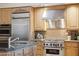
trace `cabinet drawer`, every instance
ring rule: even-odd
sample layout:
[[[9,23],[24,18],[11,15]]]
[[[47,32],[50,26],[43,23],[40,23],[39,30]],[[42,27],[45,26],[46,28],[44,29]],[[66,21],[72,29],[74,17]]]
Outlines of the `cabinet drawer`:
[[[76,42],[72,42],[72,47],[78,47],[79,44]]]
[[[69,47],[70,46],[73,44],[70,42],[65,42],[64,45]]]
[[[43,48],[45,46],[40,46],[42,45],[38,46],[36,47],[38,48]]]
[[[39,42],[38,41],[37,45],[43,45],[43,43]]]
[[[36,51],[45,51],[42,49],[36,49]]]
[[[36,53],[35,56],[43,56],[43,53]]]
[[[39,53],[43,53],[43,50],[37,50],[34,52]]]

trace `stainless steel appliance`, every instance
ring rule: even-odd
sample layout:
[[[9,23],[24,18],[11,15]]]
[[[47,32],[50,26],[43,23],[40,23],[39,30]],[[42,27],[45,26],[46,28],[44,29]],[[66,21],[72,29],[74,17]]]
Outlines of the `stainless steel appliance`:
[[[29,25],[30,17],[30,13],[29,12],[25,12],[21,13],[23,12],[19,12],[17,13],[13,13],[12,16],[12,25],[11,32],[11,36],[15,38],[18,37],[19,37],[19,39],[20,41],[29,40],[30,32],[30,23]]]
[[[11,34],[11,25],[9,24],[1,24],[0,27],[0,34],[1,38],[3,36],[10,36]]]
[[[0,28],[0,49],[6,49],[11,48],[15,48],[13,45],[14,42],[17,41],[21,41],[19,42],[23,41],[21,42],[29,40],[30,32],[29,28],[31,28],[29,26],[30,14],[26,12],[21,13],[23,12],[19,13],[13,13],[12,16],[11,26],[5,25],[1,25]]]
[[[0,48],[8,48],[9,47],[8,44],[8,39],[11,35],[11,25],[9,24],[1,24],[0,27]]]
[[[62,40],[54,40],[50,39],[52,40],[45,40],[44,46],[45,48],[45,55],[48,56],[63,56],[64,54],[64,47],[63,49],[64,45],[64,41]]]

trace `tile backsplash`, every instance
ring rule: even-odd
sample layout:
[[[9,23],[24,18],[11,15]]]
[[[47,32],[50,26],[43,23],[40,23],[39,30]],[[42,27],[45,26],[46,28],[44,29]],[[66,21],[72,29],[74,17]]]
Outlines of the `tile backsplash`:
[[[59,30],[61,29],[56,29],[54,30],[47,30],[47,32],[45,34],[45,39],[64,39],[65,40],[67,36],[66,34],[66,30],[63,29]]]

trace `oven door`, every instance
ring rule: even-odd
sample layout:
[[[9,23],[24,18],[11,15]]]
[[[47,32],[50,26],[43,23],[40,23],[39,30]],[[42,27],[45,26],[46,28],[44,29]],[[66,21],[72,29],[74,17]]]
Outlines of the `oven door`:
[[[47,48],[49,49],[45,49],[45,52],[46,56],[63,56],[63,50],[62,50],[59,48]]]

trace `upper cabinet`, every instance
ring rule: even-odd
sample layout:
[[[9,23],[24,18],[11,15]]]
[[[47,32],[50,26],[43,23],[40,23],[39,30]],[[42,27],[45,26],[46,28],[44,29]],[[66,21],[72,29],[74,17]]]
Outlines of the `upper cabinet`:
[[[47,16],[46,17],[48,24],[48,29],[60,29],[65,28],[65,24],[64,15],[64,10],[56,10],[50,9],[52,10],[48,9],[47,12]]]
[[[68,30],[72,30],[73,29],[74,30],[79,28],[79,14],[78,16],[79,12],[78,10],[79,10],[77,5],[70,5],[72,6],[67,6],[67,8],[65,10],[65,16],[67,28]]]
[[[46,31],[47,27],[45,26],[47,25],[45,19],[44,21],[42,17],[43,17],[44,8],[35,8],[35,31]]]
[[[12,9],[10,8],[4,8],[2,9],[1,10],[1,24],[11,24],[11,19]]]
[[[36,8],[35,11],[35,30],[43,30],[44,31],[48,29],[56,29],[65,28],[64,14],[64,10],[56,9],[42,8]]]
[[[21,12],[19,11],[24,12],[26,12],[24,11],[29,12],[31,11],[31,8],[29,7],[17,7],[15,8],[4,8],[0,9],[0,24],[11,24],[12,15],[10,15],[14,12]]]

